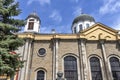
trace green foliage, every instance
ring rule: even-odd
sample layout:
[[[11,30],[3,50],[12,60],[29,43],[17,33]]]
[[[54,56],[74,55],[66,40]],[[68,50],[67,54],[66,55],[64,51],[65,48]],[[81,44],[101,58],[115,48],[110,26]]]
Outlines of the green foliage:
[[[1,16],[0,21],[0,75],[7,74],[9,76],[13,76],[17,70],[23,66],[23,62],[25,62],[20,60],[20,56],[19,54],[15,54],[12,52],[18,49],[18,47],[19,47],[23,45],[24,44],[24,40],[20,38],[18,38],[18,36],[14,33],[19,31],[19,27],[23,26],[24,25],[24,21],[23,20],[15,19],[14,20],[14,16],[18,16],[21,12],[22,11],[18,8],[19,6],[18,2],[16,2],[13,0],[0,0],[0,18]]]
[[[4,49],[3,49],[1,50],[0,51],[0,75],[5,74],[7,74],[9,76],[13,76],[17,70],[23,66],[23,62],[25,61],[21,61],[19,60],[20,56],[17,54],[12,54],[8,53],[8,51]]]

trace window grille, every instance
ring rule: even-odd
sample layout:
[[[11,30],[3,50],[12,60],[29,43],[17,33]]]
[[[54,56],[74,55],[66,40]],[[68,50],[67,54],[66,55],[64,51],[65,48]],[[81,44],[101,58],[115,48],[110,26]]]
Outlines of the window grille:
[[[37,80],[45,80],[45,72],[41,70],[37,72]]]
[[[65,74],[64,75],[67,80],[78,80],[77,66],[77,61],[75,57],[71,56],[68,56],[64,58],[64,72]]]
[[[32,30],[34,25],[34,22],[29,22],[28,26],[28,30]]]
[[[119,59],[115,57],[111,57],[110,60],[111,69],[113,78],[113,80],[120,80],[120,63]]]
[[[79,30],[82,31],[83,29],[83,27],[81,23],[79,26]]]
[[[102,77],[101,69],[100,64],[100,62],[98,58],[96,57],[92,57],[91,59],[90,57],[90,62],[91,70],[92,80],[103,80]]]

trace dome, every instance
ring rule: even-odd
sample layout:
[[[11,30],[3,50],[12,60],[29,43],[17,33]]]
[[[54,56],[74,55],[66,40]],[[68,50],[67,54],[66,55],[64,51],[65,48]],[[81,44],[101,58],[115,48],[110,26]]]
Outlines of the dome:
[[[78,22],[81,21],[81,22],[86,21],[95,22],[95,20],[92,16],[85,14],[81,14],[81,15],[75,18],[73,22],[73,24]]]
[[[27,19],[31,17],[35,18],[39,20],[40,20],[39,16],[34,12],[30,14],[29,14],[27,18]]]

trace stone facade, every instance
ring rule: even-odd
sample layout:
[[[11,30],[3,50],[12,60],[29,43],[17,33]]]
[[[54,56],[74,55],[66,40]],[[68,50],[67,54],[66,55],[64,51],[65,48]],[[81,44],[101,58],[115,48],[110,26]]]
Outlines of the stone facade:
[[[90,62],[90,58],[95,57],[99,59],[100,63],[101,72],[103,80],[113,80],[113,78],[110,63],[110,57],[115,57],[119,59],[120,62],[120,42],[119,44],[120,37],[117,30],[115,30],[103,25],[103,24],[98,23],[85,30],[80,33],[74,34],[42,34],[30,33],[26,33],[18,34],[19,37],[24,38],[25,38],[26,42],[24,46],[18,50],[22,53],[21,55],[23,56],[22,60],[26,60],[26,63],[25,61],[24,66],[19,73],[19,80],[37,80],[37,72],[41,70],[44,71],[44,80],[56,80],[57,76],[57,72],[63,72],[63,77],[66,78],[65,76],[64,59],[67,56],[74,56],[72,57],[76,58],[77,64],[77,79],[75,80],[92,80],[92,75]],[[44,55],[40,55],[38,51],[42,48],[43,48],[47,51],[46,52]]]

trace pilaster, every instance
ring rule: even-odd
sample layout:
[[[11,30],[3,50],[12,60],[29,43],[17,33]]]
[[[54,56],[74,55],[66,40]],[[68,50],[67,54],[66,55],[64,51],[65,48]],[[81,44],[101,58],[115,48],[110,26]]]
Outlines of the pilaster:
[[[83,72],[83,76],[82,80],[88,80],[88,67],[87,56],[86,53],[87,55],[86,50],[85,42],[86,44],[86,39],[80,39],[81,45],[81,54],[82,64]]]
[[[21,69],[20,74],[21,75],[19,79],[20,80],[27,80],[28,76],[28,72],[30,59],[30,55],[31,45],[31,41],[32,43],[31,39],[26,39],[25,42],[23,56],[22,54],[23,58],[22,60],[25,61],[24,64],[23,68]]]
[[[32,41],[34,40],[30,39],[29,40],[28,53],[27,57],[27,61],[25,62],[27,62],[26,67],[26,71],[25,76],[26,74],[25,79],[26,80],[30,79],[28,77],[28,76],[30,73],[30,68],[29,70],[30,65],[31,55],[31,49]]]
[[[58,39],[53,39],[53,80],[55,80],[57,78],[58,68]]]
[[[105,46],[104,43],[105,45],[105,40],[100,40],[100,42],[102,53],[104,66],[105,67],[103,77],[105,80],[112,80],[111,75],[110,77],[110,72],[108,66],[109,68],[108,63],[108,62],[106,54]]]
[[[84,78],[84,77],[83,73],[84,75],[83,70],[83,60],[81,52],[81,42],[79,38],[78,40],[78,48],[79,56],[79,60],[80,68],[79,66],[80,70],[79,68],[80,72],[80,80],[83,80]]]

